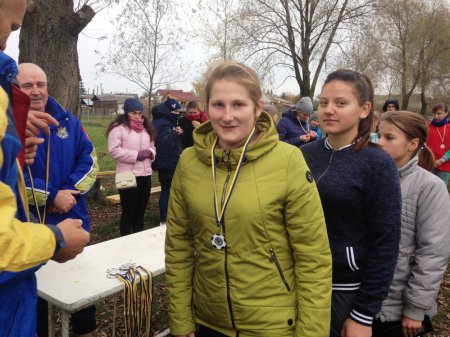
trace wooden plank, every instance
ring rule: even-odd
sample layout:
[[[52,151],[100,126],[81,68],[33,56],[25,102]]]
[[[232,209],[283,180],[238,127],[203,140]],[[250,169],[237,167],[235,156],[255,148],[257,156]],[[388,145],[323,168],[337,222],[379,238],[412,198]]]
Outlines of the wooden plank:
[[[114,204],[120,204],[120,195],[118,194],[114,194],[116,195],[112,195],[106,196],[106,199],[110,202]],[[151,195],[155,196],[160,194],[161,192],[161,186],[151,187]]]
[[[97,174],[97,178],[99,178],[107,176],[111,176],[116,174],[116,171],[99,171]]]

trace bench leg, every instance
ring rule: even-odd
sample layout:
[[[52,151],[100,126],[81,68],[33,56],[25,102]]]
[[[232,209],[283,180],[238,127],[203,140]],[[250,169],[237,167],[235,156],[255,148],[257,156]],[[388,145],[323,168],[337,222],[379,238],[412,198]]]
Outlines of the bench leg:
[[[48,302],[48,337],[55,337],[55,306]]]

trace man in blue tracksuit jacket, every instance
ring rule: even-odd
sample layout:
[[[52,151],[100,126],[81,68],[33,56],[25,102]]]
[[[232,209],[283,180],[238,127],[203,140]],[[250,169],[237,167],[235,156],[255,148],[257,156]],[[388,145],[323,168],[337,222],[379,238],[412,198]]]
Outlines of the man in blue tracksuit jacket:
[[[30,212],[41,221],[51,224],[56,224],[65,219],[72,218],[81,219],[83,222],[82,227],[89,232],[89,220],[86,199],[87,193],[95,183],[98,166],[94,147],[83,128],[80,122],[71,112],[67,111],[48,95],[46,73],[38,66],[31,63],[24,63],[19,65],[19,73],[17,77],[21,89],[30,99],[30,107],[35,110],[47,112],[59,122],[58,126],[49,126],[51,135],[47,136],[42,133],[38,136],[44,139],[43,143],[38,146],[36,159],[33,164],[25,168],[24,173]],[[96,329],[95,307],[91,306],[72,314],[72,327],[75,335],[86,335]],[[44,337],[48,334],[47,317],[47,303],[39,298],[38,305],[38,335]]]

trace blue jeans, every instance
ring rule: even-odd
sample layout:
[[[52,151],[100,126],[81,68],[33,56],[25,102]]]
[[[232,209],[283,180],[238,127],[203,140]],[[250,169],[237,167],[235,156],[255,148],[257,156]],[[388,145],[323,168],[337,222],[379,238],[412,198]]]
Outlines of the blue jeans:
[[[166,222],[170,192],[171,183],[174,174],[174,170],[170,170],[160,169],[158,172],[159,179],[161,186],[161,192],[159,202],[160,218],[160,222]]]

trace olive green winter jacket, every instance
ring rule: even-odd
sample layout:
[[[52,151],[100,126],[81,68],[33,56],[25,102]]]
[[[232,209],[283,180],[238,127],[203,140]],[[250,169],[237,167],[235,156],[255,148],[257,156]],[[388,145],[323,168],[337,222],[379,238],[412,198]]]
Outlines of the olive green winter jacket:
[[[200,323],[232,337],[238,329],[239,336],[306,337],[324,337],[329,335],[331,287],[331,258],[323,213],[316,186],[300,151],[295,147],[278,140],[278,135],[269,115],[264,112],[257,120],[258,136],[250,144],[240,173],[225,214],[224,229],[227,244],[225,249],[219,250],[212,246],[211,237],[218,232],[214,213],[214,192],[211,163],[211,147],[216,137],[209,121],[194,132],[194,147],[186,149],[182,154],[173,179],[170,195],[165,249],[167,286],[169,294],[169,310],[170,330],[173,335],[183,335],[195,330],[195,323]],[[216,185],[219,201],[228,176],[233,176],[243,147],[231,150],[229,156],[221,149],[216,149],[217,171]]]

